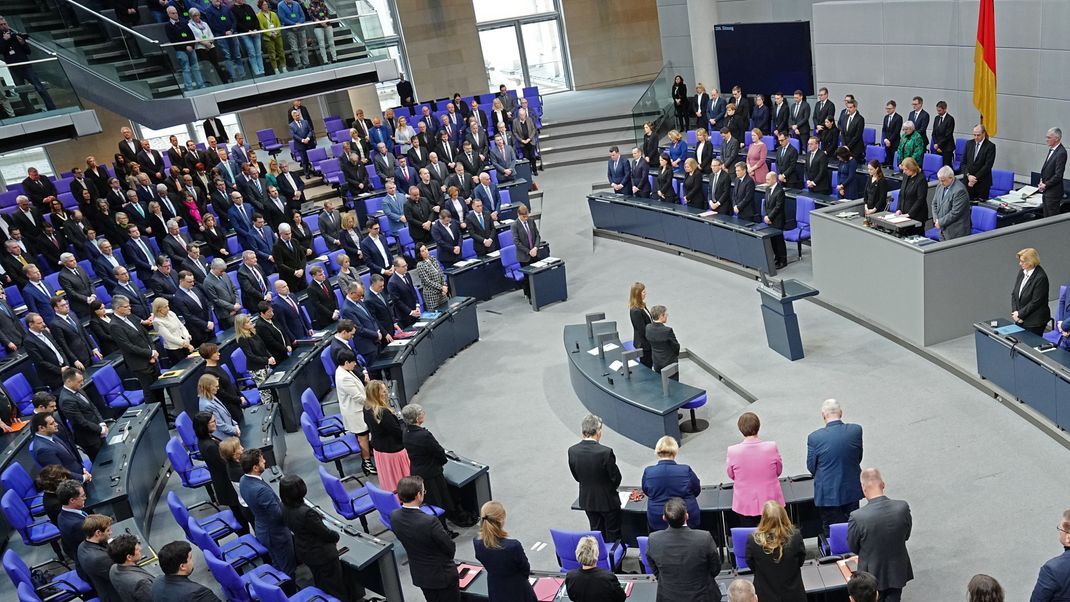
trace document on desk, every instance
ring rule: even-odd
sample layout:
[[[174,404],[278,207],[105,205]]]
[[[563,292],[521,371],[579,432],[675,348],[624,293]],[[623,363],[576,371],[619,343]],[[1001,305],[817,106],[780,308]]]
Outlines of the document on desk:
[[[457,262],[454,265],[454,267],[461,268],[466,267],[473,264],[480,263],[481,260],[476,258],[472,258]]]
[[[126,439],[129,431],[124,429],[123,431],[110,437],[107,442],[111,445],[115,445],[123,443]]]
[[[390,347],[398,347],[403,346],[408,344],[411,339],[398,339],[393,341],[386,346]]]
[[[623,509],[628,503],[630,499],[631,493],[630,491],[619,491],[618,493],[620,500],[620,505]]]
[[[608,352],[619,348],[619,346],[613,343],[607,343],[602,347],[603,351]],[[597,345],[596,347],[587,351],[587,352],[593,356],[597,356],[599,353]]]
[[[609,368],[613,371],[618,371],[623,367],[623,363],[619,360],[616,360],[610,364]],[[628,364],[631,369],[639,365],[638,361],[633,360],[629,360]]]
[[[842,211],[844,212],[837,213],[835,217],[846,219],[856,217],[860,214],[856,211]]]
[[[910,221],[912,219],[908,216],[900,215],[892,215],[882,218],[886,221],[893,224],[898,224]]]
[[[701,217],[709,217],[715,215],[717,212],[713,210],[709,210],[703,212],[698,215]]]
[[[1014,334],[1025,330],[1020,326],[1016,324],[1011,324],[1009,325],[1003,326],[995,329],[995,332],[999,334],[1004,336]]]
[[[487,257],[492,258],[499,258],[501,253],[499,249],[494,251],[487,254]]]

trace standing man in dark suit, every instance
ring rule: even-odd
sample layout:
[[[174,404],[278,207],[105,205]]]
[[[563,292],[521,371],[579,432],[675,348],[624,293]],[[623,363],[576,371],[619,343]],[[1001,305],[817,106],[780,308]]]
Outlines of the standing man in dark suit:
[[[97,299],[91,280],[83,268],[78,265],[75,256],[70,253],[65,253],[60,256],[64,268],[60,271],[59,279],[60,286],[65,292],[72,310],[79,317],[90,317],[89,303]]]
[[[847,522],[849,515],[858,508],[863,495],[860,479],[863,450],[863,431],[860,425],[842,422],[843,409],[835,399],[827,399],[822,403],[821,414],[826,427],[810,433],[807,439],[807,468],[814,478],[815,503],[821,516],[823,534],[828,537],[830,524]]]
[[[792,135],[798,139],[801,144],[809,138],[810,128],[810,105],[806,102],[801,90],[794,91],[794,103],[791,108],[789,123]]]
[[[612,146],[609,151],[609,159],[607,163],[607,177],[612,189],[618,194],[625,195],[631,190],[630,185],[628,164],[627,160],[621,157],[617,146]]]
[[[222,602],[209,588],[189,579],[189,575],[194,571],[194,564],[191,545],[186,540],[178,540],[166,544],[158,550],[159,566],[164,576],[155,579],[152,586],[152,599],[156,602]]]
[[[1050,128],[1046,134],[1046,142],[1049,148],[1041,170],[1038,190],[1042,192],[1044,217],[1059,215],[1064,191],[1063,179],[1067,160],[1067,151],[1061,143],[1062,132],[1060,128]]]
[[[141,140],[141,147],[136,156],[136,160],[139,164],[143,172],[148,174],[153,183],[158,184],[163,182],[166,178],[166,168],[162,157],[159,151],[151,148],[149,140]]]
[[[158,379],[159,373],[158,353],[152,340],[142,324],[131,317],[131,307],[130,300],[121,294],[112,298],[112,306],[115,318],[111,325],[112,337],[122,353],[126,367],[138,380],[146,394],[153,401],[162,402],[162,391],[151,391],[151,386]]]
[[[309,120],[305,119],[299,110],[293,110],[290,112],[291,120],[288,127],[301,163],[303,173],[307,176],[311,174],[312,167],[307,157],[307,151],[316,146],[316,140]]]
[[[54,316],[50,303],[51,298],[57,293],[48,283],[43,280],[40,269],[35,264],[29,264],[22,269],[28,280],[27,284],[21,289],[22,297],[29,311],[40,314],[45,320],[47,324]]]
[[[1042,335],[1051,317],[1049,306],[1050,285],[1045,270],[1041,266],[1038,252],[1033,248],[1026,248],[1016,253],[1020,268],[1012,290],[1011,317],[1015,324],[1038,335]]]
[[[734,171],[734,164],[740,160],[739,156],[742,149],[742,140],[734,136],[731,130],[726,127],[721,129],[722,141],[720,151],[721,155],[720,159],[723,165],[726,170]]]
[[[755,188],[754,180],[747,173],[746,164],[742,162],[736,164],[735,169],[736,175],[734,185],[732,189],[732,211],[735,217],[752,222],[756,220],[756,214],[754,194]]]
[[[1065,510],[1057,526],[1059,542],[1064,548],[1063,553],[1047,561],[1040,570],[1038,577],[1031,595],[1030,602],[1041,602],[1065,600],[1070,599],[1070,510]]]
[[[367,220],[366,224],[368,235],[360,240],[360,249],[367,267],[374,273],[387,277],[393,275],[393,255],[387,242],[381,231],[381,226],[376,218],[372,217]]]
[[[75,481],[90,482],[93,476],[84,467],[73,443],[65,440],[59,433],[60,424],[53,412],[38,412],[33,414],[29,428],[34,433],[32,455],[35,461],[41,466],[57,465],[62,466],[69,471]],[[54,407],[54,397],[52,403]]]
[[[325,328],[337,321],[340,314],[334,287],[328,279],[325,271],[321,266],[317,265],[309,269],[313,281],[307,290],[305,302],[305,306],[310,316],[312,328],[316,330]]]
[[[780,146],[777,152],[776,166],[779,173],[778,181],[788,187],[793,188],[802,188],[803,178],[798,165],[798,152],[790,143],[789,137],[785,132],[778,135]]]
[[[0,288],[0,344],[8,353],[12,353],[16,351],[22,346],[26,336],[26,332],[7,299],[6,289]]]
[[[971,201],[983,201],[988,200],[992,182],[992,171],[996,155],[996,149],[994,143],[989,139],[984,125],[978,124],[972,129],[973,139],[966,143],[961,165],[963,182],[966,186]]]
[[[94,346],[87,331],[83,327],[79,318],[70,312],[68,301],[61,297],[53,297],[50,303],[56,315],[50,324],[50,332],[61,347],[65,347],[73,361],[73,365],[80,370],[87,370],[95,361],[101,361],[103,357],[98,348]]]
[[[818,100],[813,109],[813,121],[814,131],[820,133],[824,128],[824,121],[831,117],[835,123],[835,105],[829,98],[829,90],[825,87],[821,87],[818,91]]]
[[[135,138],[131,128],[125,126],[121,128],[121,139],[118,144],[119,151],[124,157],[128,163],[137,160],[137,154],[141,149],[141,141]]]
[[[41,315],[30,312],[26,317],[29,333],[25,340],[27,351],[33,363],[40,381],[51,390],[56,390],[61,386],[62,382],[61,374],[63,369],[73,364],[74,360],[65,346],[48,332],[44,320]]]
[[[923,108],[923,98],[919,96],[915,96],[912,100],[912,110],[908,115],[907,120],[914,123],[915,129],[921,136],[927,152],[929,145],[929,139],[927,131],[930,119],[930,115]]]
[[[473,241],[473,247],[477,256],[482,257],[497,249],[497,233],[494,227],[494,221],[491,213],[485,210],[482,198],[473,198],[470,210],[466,218],[467,230]]]
[[[131,312],[144,326],[148,327],[152,324],[151,306],[150,302],[138,286],[131,280],[130,275],[127,269],[123,267],[118,267],[114,272],[116,279],[116,285],[111,293],[113,297],[118,295],[122,295],[127,297],[131,304]]]
[[[608,545],[621,540],[621,513],[620,498],[617,489],[620,485],[622,477],[616,462],[615,455],[612,449],[600,443],[603,422],[600,417],[590,414],[583,419],[581,426],[582,441],[568,448],[568,464],[573,477],[579,484],[579,507],[585,511],[591,530],[601,532],[604,540]]]
[[[890,499],[884,495],[885,484],[879,471],[873,467],[861,472],[861,484],[867,505],[851,513],[848,524],[847,542],[851,551],[859,555],[858,570],[873,574],[878,581],[879,600],[886,602],[900,602],[905,584],[914,578],[906,543],[911,534],[912,520],[908,502]]]
[[[885,154],[883,165],[887,166],[891,165],[899,145],[903,123],[903,119],[896,111],[897,103],[893,100],[889,100],[886,104],[886,115],[883,122],[881,136],[882,144],[885,150]],[[855,157],[856,161],[862,158]]]
[[[632,160],[629,177],[630,185],[626,194],[643,198],[650,198],[651,192],[649,177],[649,164],[646,159],[642,156],[642,151],[638,148],[632,148]]]
[[[680,345],[672,328],[667,326],[668,315],[667,308],[662,305],[655,305],[650,309],[651,323],[646,325],[646,337],[651,349],[652,367],[655,372],[660,373],[663,368],[677,362],[679,357]],[[671,378],[678,380],[680,375],[676,374]]]
[[[156,260],[157,269],[144,284],[157,296],[165,298],[170,301],[178,289],[179,282],[172,266],[172,260],[166,255],[159,255]]]
[[[31,206],[31,199],[25,195],[18,195],[16,199],[17,208],[11,216],[9,221],[12,227],[19,228],[23,235],[32,240],[41,235],[43,224],[43,218],[39,210]]]
[[[425,514],[422,509],[425,493],[423,478],[416,476],[406,476],[398,482],[397,493],[402,506],[392,512],[389,518],[394,533],[408,554],[413,585],[420,588],[428,602],[460,602],[458,575],[454,562],[456,546],[450,535],[440,521],[432,515]]]
[[[933,123],[932,138],[933,152],[942,156],[944,166],[952,166],[956,146],[954,137],[955,123],[954,117],[947,113],[947,103],[942,100],[936,103],[937,116]]]
[[[278,226],[278,236],[272,250],[272,254],[281,279],[287,283],[290,289],[296,292],[304,290],[307,286],[305,275],[308,260],[306,250],[299,242],[293,239],[291,226],[285,222]]]
[[[191,336],[191,343],[194,347],[198,347],[203,343],[215,340],[214,324],[211,318],[209,301],[197,286],[193,274],[187,271],[183,271],[178,274],[179,284],[177,291],[170,301],[171,309],[184,319],[184,323]]]
[[[292,339],[304,338],[312,334],[311,326],[301,311],[296,299],[291,294],[287,283],[280,279],[274,283],[275,297],[272,303],[272,307],[284,329]],[[287,341],[287,346],[293,343]]]
[[[820,148],[820,143],[817,137],[810,137],[807,147],[808,153],[806,157],[806,172],[807,188],[811,192],[827,195],[831,194],[831,177],[828,168],[828,157]]]
[[[132,224],[128,228],[129,239],[122,246],[123,255],[128,265],[132,264],[138,276],[144,283],[155,269],[155,258],[147,240],[143,239],[136,225]]]
[[[785,207],[785,193],[784,188],[778,180],[776,172],[770,171],[766,177],[767,190],[764,206],[763,222],[768,225],[783,231],[786,222]],[[778,234],[772,238],[772,245],[775,258],[775,267],[782,268],[787,265],[786,245],[782,234]]]
[[[716,88],[712,88],[710,92],[706,117],[706,122],[698,126],[705,128],[710,132],[714,132],[719,131],[724,123],[727,109],[727,102],[721,96]]]
[[[245,451],[241,457],[241,466],[243,473],[239,483],[239,491],[241,498],[247,505],[254,518],[254,527],[256,539],[270,552],[272,565],[293,578],[296,568],[296,561],[291,533],[283,521],[281,501],[274,491],[261,477],[267,466],[260,450],[254,448]]]
[[[404,329],[415,323],[420,315],[420,309],[418,297],[411,276],[407,274],[407,264],[405,258],[397,255],[394,259],[394,274],[389,280],[387,286],[388,293],[393,301],[393,309],[396,322]]]
[[[278,193],[285,199],[287,209],[291,210],[299,210],[306,200],[304,193],[305,185],[302,178],[290,172],[288,162],[284,161],[279,161],[279,167],[280,173],[276,176]]]
[[[789,133],[790,124],[790,110],[785,101],[783,93],[778,91],[773,95],[773,102],[771,122],[772,134],[776,137],[780,132]]]
[[[369,281],[369,286],[363,299],[365,307],[371,314],[377,324],[382,337],[380,341],[380,347],[384,347],[393,341],[392,335],[399,329],[390,308],[390,301],[385,290],[386,280],[381,274],[371,274]]]
[[[715,580],[721,569],[721,564],[717,547],[710,532],[698,529],[692,530],[686,524],[688,516],[685,502],[680,497],[672,497],[664,504],[663,517],[670,528],[657,531],[650,535],[647,551],[647,560],[653,573],[657,578],[657,599],[666,601],[685,600],[696,602],[719,602],[722,598],[719,588]]]
[[[91,461],[95,459],[108,437],[109,429],[99,410],[83,392],[84,374],[82,370],[68,366],[63,369],[62,374],[63,385],[58,392],[60,414],[70,424],[75,443],[83,449]]]
[[[724,167],[721,159],[714,159],[711,163],[711,172],[709,176],[710,190],[711,197],[709,203],[709,208],[718,213],[724,215],[730,214],[731,210],[731,177]]]
[[[852,99],[847,102],[846,107],[846,113],[843,119],[843,126],[841,130],[843,141],[843,145],[848,147],[851,151],[853,157],[860,162],[865,159],[865,144],[863,140],[863,134],[865,127],[864,117],[857,110],[857,101]]]
[[[258,311],[258,306],[261,301],[270,301],[272,297],[267,284],[267,276],[258,265],[256,254],[252,250],[247,250],[242,253],[243,264],[238,268],[238,280],[242,305],[250,314],[255,315]]]
[[[527,205],[520,205],[517,210],[517,219],[510,227],[512,238],[516,247],[516,258],[521,266],[527,266],[537,260],[541,237],[539,230],[534,221],[530,219]],[[526,276],[523,285],[526,296],[530,299],[531,292],[528,280]]]

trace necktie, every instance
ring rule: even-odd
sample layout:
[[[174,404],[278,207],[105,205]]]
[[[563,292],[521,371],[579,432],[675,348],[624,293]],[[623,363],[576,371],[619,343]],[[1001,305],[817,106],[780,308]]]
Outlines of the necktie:
[[[291,241],[287,240],[286,242],[288,250],[292,252],[293,251],[293,247]]]
[[[42,340],[55,355],[57,359],[59,364],[62,365],[66,363],[63,357],[55,346],[47,336],[43,333],[38,333],[38,337]]]
[[[265,282],[258,269],[252,268],[251,270],[254,274],[256,278],[262,293],[267,293]]]
[[[177,240],[183,250],[186,250],[186,245],[185,241],[181,238],[181,236],[176,235],[172,236]]]
[[[28,263],[22,255],[21,254],[17,256],[17,257],[21,264],[25,266]]]
[[[140,238],[136,239],[136,243],[139,248],[149,263],[151,266],[154,261],[152,255],[149,251],[144,242]]]
[[[484,225],[482,214],[481,213],[476,215],[480,225],[480,229],[483,230],[485,226]]]
[[[983,139],[981,142],[976,145],[975,154],[975,161],[978,157],[980,151],[983,144]]]
[[[198,307],[201,307],[201,304],[196,294],[194,293],[192,289],[190,289],[186,291],[188,295],[189,296],[194,300]]]
[[[266,241],[266,238],[261,228],[257,228],[257,232],[258,232],[262,239]]]
[[[526,221],[522,221],[525,230],[529,241],[529,249],[534,246],[533,243],[533,239],[531,231]]]
[[[286,299],[287,302],[294,311],[296,313],[299,315],[300,313],[296,304],[292,299],[291,297],[287,296]]]

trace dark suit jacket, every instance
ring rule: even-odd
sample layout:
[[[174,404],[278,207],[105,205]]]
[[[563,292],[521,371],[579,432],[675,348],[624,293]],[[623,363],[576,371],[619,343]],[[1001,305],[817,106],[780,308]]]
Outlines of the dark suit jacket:
[[[611,159],[607,161],[607,176],[610,184],[621,184],[625,187],[619,192],[619,194],[630,194],[630,185],[629,162],[625,157],[621,156],[615,161]]]
[[[85,539],[81,529],[84,522],[85,518],[76,513],[61,510],[58,516],[56,525],[59,529],[61,534],[61,544],[64,552],[70,559],[76,559],[78,547]]]
[[[392,530],[408,554],[413,584],[417,587],[432,589],[443,589],[457,582],[458,574],[454,564],[454,555],[457,547],[438,519],[418,509],[401,507],[393,511],[390,516]]]
[[[876,577],[879,589],[902,588],[914,577],[906,544],[911,534],[912,520],[908,503],[901,500],[892,500],[883,495],[869,500],[866,505],[851,513],[848,524],[848,544],[850,549],[859,556],[858,570],[869,572]]]
[[[22,297],[30,312],[39,313],[47,324],[54,318],[55,314],[51,307],[50,302],[51,297],[55,295],[55,291],[46,281],[42,280],[40,282],[49,293],[47,297],[36,284],[28,283],[21,289]]]
[[[732,140],[723,140],[721,147],[721,159],[724,169],[729,173],[733,173],[733,166],[740,160],[739,156],[742,146],[741,138],[736,138],[734,134]]]
[[[711,198],[711,202],[716,203],[721,203],[717,210],[719,214],[730,214],[731,209],[731,186],[732,178],[727,171],[722,170],[721,174],[710,174],[709,178]]]
[[[360,249],[363,255],[365,264],[372,272],[381,274],[387,269],[392,268],[393,256],[390,247],[387,243],[384,235],[380,235],[380,241],[386,253],[386,262],[384,265],[384,259],[375,243],[370,236],[362,238],[360,242]]]
[[[473,246],[477,256],[483,256],[497,249],[498,247],[497,233],[490,212],[484,209],[482,216],[482,228],[479,219],[474,211],[469,211],[466,218],[467,228],[467,232],[473,241]],[[484,243],[485,240],[490,240],[492,244],[488,247]]]
[[[281,501],[279,497],[267,483],[244,474],[239,483],[239,492],[254,517],[256,539],[272,552],[272,557],[281,556],[288,556],[293,563],[292,539],[291,534],[283,521]],[[285,572],[286,568],[276,567]],[[293,566],[287,568],[292,571]]]
[[[395,320],[401,328],[406,328],[414,323],[417,319],[409,315],[411,311],[419,307],[418,297],[412,282],[412,275],[408,273],[403,277],[396,273],[387,281],[387,291],[393,302],[393,308]]]
[[[131,372],[142,373],[157,370],[158,364],[148,364],[156,347],[144,327],[132,316],[128,316],[133,328],[121,319],[117,318],[112,320],[111,331],[112,337],[122,353],[126,366]]]
[[[701,171],[696,170],[690,174],[685,175],[682,190],[685,202],[689,206],[696,209],[707,209]]]
[[[140,289],[136,285],[133,281],[129,281],[124,285],[117,284],[113,289],[111,295],[121,294],[127,297],[131,301],[132,315],[141,320],[147,319],[151,312],[151,304]]]
[[[460,253],[454,253],[452,248],[461,246],[461,233],[456,221],[451,220],[448,227],[444,225],[440,220],[435,220],[431,229],[432,238],[436,244],[438,260],[444,265],[449,266],[461,259]]]
[[[169,274],[165,275],[160,271],[156,271],[152,273],[147,282],[144,282],[156,296],[164,297],[170,301],[178,290],[178,281],[176,273],[173,268]]]
[[[898,113],[894,113],[890,116],[885,114],[883,121],[881,136],[879,143],[885,149],[891,148],[890,152],[893,156],[899,145],[903,123],[903,118]],[[891,143],[890,147],[885,147],[883,142],[886,138]],[[864,157],[856,157],[856,160],[862,160]]]
[[[955,120],[953,116],[946,112],[943,116],[938,115],[933,121],[933,126],[931,139],[934,145],[940,145],[941,151],[937,154],[954,154],[956,144],[954,138],[955,124]]]
[[[1011,311],[1017,311],[1024,328],[1037,328],[1045,326],[1051,318],[1049,306],[1049,280],[1042,266],[1037,265],[1023,289],[1022,284],[1025,271],[1019,270],[1012,290],[1011,303]]]
[[[312,328],[317,329],[325,328],[336,321],[333,318],[333,312],[338,309],[338,303],[334,291],[334,287],[328,279],[321,284],[314,281],[308,286],[304,304],[310,316]],[[326,291],[323,290],[326,285]]]
[[[284,176],[280,174],[276,178],[279,196],[285,200],[288,209],[300,209],[300,206],[305,199],[303,193],[305,185],[301,177],[290,172],[288,172],[293,180],[294,186],[291,185]],[[296,202],[293,197],[300,194],[300,197]]]
[[[774,132],[787,132],[789,127],[791,108],[786,101],[778,107],[775,103],[770,106],[771,119],[772,123],[771,127]]]
[[[20,287],[24,286],[28,281],[24,271],[24,265],[37,262],[34,257],[23,254],[19,256],[13,255],[9,253],[5,249],[0,260],[0,266],[2,266],[5,272],[10,278],[13,285]],[[18,260],[21,256],[27,263],[25,264]]]
[[[264,296],[269,290],[267,282],[267,276],[258,265],[252,268],[243,263],[238,270],[238,279],[241,298],[243,307],[252,315],[256,315],[258,311],[257,307],[260,301],[264,301]],[[255,270],[261,275],[258,280],[251,270]]]
[[[651,347],[653,368],[657,373],[664,367],[678,361],[680,346],[672,328],[656,321],[646,326],[646,337]]]
[[[102,443],[101,437],[102,431],[100,425],[104,420],[98,408],[90,401],[83,391],[73,393],[65,387],[60,387],[58,395],[59,408],[63,417],[70,423],[74,441],[84,448],[99,448]]]
[[[390,308],[390,302],[385,289],[382,292],[377,294],[370,290],[367,291],[364,299],[364,306],[370,313],[377,325],[379,330],[384,336],[388,334],[392,335],[394,332],[394,317]]]
[[[617,489],[620,485],[622,478],[612,449],[593,440],[583,440],[569,448],[567,453],[570,472],[579,485],[579,505],[581,509],[591,512],[605,512],[620,509],[620,500]]]
[[[59,465],[67,469],[75,480],[81,480],[83,467],[81,460],[76,448],[68,444],[56,433],[51,441],[41,437],[34,436],[31,440],[33,444],[33,458],[40,466]]]
[[[102,254],[95,257],[91,260],[93,271],[97,278],[102,281],[106,289],[112,289],[117,282],[113,269],[115,268],[110,261]],[[119,257],[112,255],[119,265],[124,265],[118,261]]]
[[[701,483],[690,466],[668,459],[661,459],[654,465],[645,468],[642,478],[642,490],[648,498],[647,519],[652,530],[668,528],[663,516],[664,504],[672,497],[681,497],[685,503],[689,517],[687,523],[690,528],[698,528],[701,524],[701,515],[696,496],[701,492]]]
[[[831,420],[822,428],[810,433],[807,439],[807,468],[814,478],[815,504],[820,507],[840,506],[856,502],[863,497],[860,481],[861,465],[863,454],[863,431],[861,425],[845,423],[841,420]]]
[[[336,544],[340,538],[339,532],[326,527],[320,514],[314,509],[304,505],[293,507],[283,505],[282,510],[283,522],[293,535],[295,552],[307,565],[314,567],[337,562],[338,556],[338,550]]]
[[[831,193],[831,177],[828,168],[828,159],[824,152],[819,150],[811,154],[808,154],[807,159],[806,180],[814,182],[814,186],[809,191],[827,195]]]
[[[797,162],[799,154],[790,143],[778,149],[775,156],[778,175],[785,176],[785,185],[791,188],[802,188],[803,180],[800,167]]]
[[[25,342],[26,350],[34,364],[40,381],[51,389],[56,389],[62,385],[60,373],[63,365],[70,365],[74,363],[69,351],[60,341],[46,331],[44,335],[51,340],[56,349],[64,359],[64,363],[60,364],[54,352],[34,334],[27,334]]]
[[[634,193],[630,187],[626,192],[627,194],[643,198],[649,198],[651,193],[649,177],[649,164],[643,157],[638,160],[633,162],[630,172],[630,178],[631,186],[639,188]]]
[[[856,111],[855,115],[851,118],[849,128],[847,125],[847,116],[845,115],[843,121],[844,129],[842,129],[843,145],[848,147],[854,157],[861,159],[865,158],[865,145],[863,139],[863,132],[865,128],[865,121],[861,113]]]
[[[1062,602],[1070,599],[1070,549],[1066,549],[1062,554],[1051,559],[1044,564],[1040,570],[1037,580],[1030,598],[1030,602],[1041,602],[1045,601]]]
[[[526,223],[530,231],[530,243],[529,236],[525,231],[524,226],[519,218],[511,224],[510,228],[513,240],[516,247],[516,255],[518,262],[522,265],[526,265],[537,260],[529,255],[532,248],[537,248],[541,243],[541,236],[535,221],[529,218]]]
[[[65,347],[73,360],[79,360],[87,368],[93,363],[92,350],[94,346],[86,330],[77,317],[72,316],[74,324],[57,315],[49,324],[49,329],[53,337]]]
[[[651,351],[650,345],[646,338],[646,326],[652,322],[648,311],[642,308],[635,307],[629,310],[629,316],[630,322],[633,328],[633,344],[635,349],[642,349],[645,362],[649,364]]]
[[[203,342],[214,338],[214,330],[207,327],[211,320],[210,309],[210,302],[196,285],[191,291],[200,302],[199,306],[184,290],[177,291],[170,301],[171,309],[184,319],[184,323],[194,342]]]
[[[306,338],[310,325],[301,312],[296,310],[279,295],[275,295],[272,302],[275,316],[273,320],[277,326],[284,327],[284,329],[291,339]],[[298,300],[292,294],[288,297],[296,304]]]
[[[833,118],[834,123],[836,114],[835,109],[835,104],[830,100],[815,102],[813,109],[813,124],[815,131],[818,126],[823,126],[825,119],[829,117]]]
[[[604,602],[625,602],[627,595],[621,587],[616,575],[605,569],[595,567],[588,570],[577,568],[567,572],[565,579],[565,588],[571,600],[578,600]]]
[[[810,130],[810,119],[811,109],[809,104],[804,98],[799,104],[791,104],[789,118],[789,125],[798,127],[799,137],[804,140],[808,137]]]
[[[18,347],[22,346],[26,336],[26,331],[22,323],[17,317],[14,310],[7,301],[0,301],[0,346],[5,347],[13,343]]]
[[[1045,185],[1045,189],[1043,193],[1043,198],[1052,200],[1060,203],[1064,192],[1064,185],[1063,180],[1067,159],[1067,152],[1065,147],[1061,144],[1055,148],[1050,158],[1046,157],[1041,170],[1041,180]]]
[[[927,148],[928,146],[929,137],[927,132],[929,124],[930,116],[928,112],[923,109],[919,111],[911,111],[908,115],[908,121],[912,121],[914,123],[915,129],[921,136]]]
[[[17,209],[14,211],[10,220],[11,225],[20,229],[26,239],[33,239],[41,234],[42,223],[43,217],[38,209],[31,207],[30,212],[33,217],[32,221],[26,214]]]
[[[759,600],[782,601],[806,599],[806,592],[803,582],[800,568],[805,560],[806,554],[801,534],[797,529],[793,535],[784,545],[781,552],[765,553],[761,545],[756,542],[753,537],[747,537],[745,556],[748,565],[754,573],[754,584]]]
[[[403,442],[410,459],[411,469],[411,474],[420,476],[426,480],[443,475],[443,467],[448,461],[445,451],[431,432],[420,426],[406,425],[403,435]]]
[[[530,564],[525,554],[523,545],[515,539],[502,539],[498,548],[488,548],[479,537],[475,537],[473,543],[476,558],[487,572],[488,595],[495,600],[508,600],[518,602],[536,602],[537,598],[531,585],[528,581],[530,570]]]
[[[927,183],[922,172],[920,172],[912,177],[904,177],[899,193],[898,199],[897,210],[924,224],[928,218]]]
[[[494,184],[490,183],[485,187],[482,185],[476,185],[473,190],[473,199],[477,198],[481,200],[485,211],[492,212],[496,211],[500,208],[501,202],[500,192]],[[486,194],[488,189],[491,195]]]
[[[670,528],[652,533],[648,539],[647,561],[658,580],[657,602],[672,602],[682,600],[698,602],[716,602],[721,600],[720,590],[715,580],[721,568],[720,558],[712,535],[707,531],[690,529],[686,527]]]
[[[80,317],[90,317],[88,297],[96,293],[89,277],[80,266],[76,266],[75,273],[65,267],[60,271],[58,279],[73,312]]]
[[[704,142],[699,142],[696,148],[696,153],[695,158],[698,164],[699,170],[702,174],[709,174],[711,170],[711,164],[714,157],[713,148],[713,144],[708,140]]]
[[[285,325],[274,320],[270,323],[263,320],[257,321],[256,330],[257,337],[263,344],[269,355],[275,358],[276,362],[280,362],[287,358],[289,353],[285,348],[292,343],[293,338],[287,329]]]
[[[188,576],[170,575],[155,578],[152,588],[153,602],[221,602],[219,598],[208,588],[192,580]]]
[[[769,218],[771,227],[780,229],[784,229],[786,221],[785,208],[785,194],[783,185],[779,184],[767,191],[767,193],[764,207],[765,211],[765,217]]]
[[[291,292],[303,290],[307,284],[304,273],[300,276],[295,275],[296,270],[306,270],[307,264],[307,256],[306,249],[297,241],[291,237],[292,251],[281,238],[277,238],[272,249],[272,253],[280,278],[288,284]]]

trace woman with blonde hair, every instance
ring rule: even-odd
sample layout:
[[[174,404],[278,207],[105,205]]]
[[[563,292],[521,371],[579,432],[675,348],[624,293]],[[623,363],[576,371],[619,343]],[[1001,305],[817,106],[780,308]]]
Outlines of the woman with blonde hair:
[[[671,130],[667,136],[670,143],[668,153],[671,165],[675,173],[684,173],[684,163],[688,156],[688,147],[686,142],[680,132],[676,130]]]
[[[409,475],[411,470],[409,458],[403,444],[403,432],[400,420],[389,405],[387,385],[381,380],[371,380],[365,388],[364,418],[369,430],[371,447],[378,476],[379,487],[386,491],[396,491],[398,480]]]
[[[191,342],[191,335],[181,321],[176,313],[169,311],[169,301],[162,297],[158,297],[152,302],[153,324],[153,331],[163,340],[165,350],[172,363],[180,361],[196,351]]]
[[[756,530],[747,541],[745,553],[746,562],[754,574],[754,585],[758,599],[764,602],[806,602],[807,598],[800,568],[805,560],[805,549],[800,531],[794,528],[784,507],[773,499],[764,504],[760,522]]]
[[[677,441],[672,436],[664,436],[656,443],[655,452],[658,459],[657,464],[645,468],[642,478],[642,491],[648,497],[647,516],[651,530],[665,529],[667,524],[663,516],[664,505],[671,497],[679,497],[684,501],[687,508],[688,518],[687,523],[690,528],[698,528],[701,524],[701,514],[696,497],[701,491],[701,482],[689,465],[676,463],[676,459],[679,449]]]
[[[646,326],[653,323],[646,302],[646,288],[643,282],[635,282],[630,289],[629,298],[629,311],[630,319],[633,329],[633,337],[632,341],[635,349],[642,349],[642,354],[639,361],[647,367],[652,367],[652,357],[651,347],[645,336]]]
[[[257,334],[250,316],[244,313],[240,313],[235,316],[234,325],[235,340],[246,358],[246,367],[252,377],[254,382],[259,386],[267,379],[269,370],[277,364],[277,360],[271,355],[263,341]],[[266,389],[260,389],[262,403],[267,404],[273,402],[273,391]]]
[[[202,374],[197,382],[198,404],[199,411],[211,413],[215,421],[215,430],[219,433],[228,437],[240,437],[240,427],[223,402],[218,399],[219,382],[217,378],[210,374]]]
[[[472,540],[476,558],[487,572],[489,602],[536,602],[537,598],[529,581],[530,566],[522,544],[517,540],[508,538],[508,533],[505,529],[506,512],[503,505],[499,502],[492,500],[483,504],[480,512],[479,535]]]
[[[687,158],[684,164],[685,177],[682,190],[686,204],[690,207],[702,210],[708,209],[707,203],[703,186],[702,173],[700,170],[699,163],[693,158]]]
[[[1051,317],[1049,305],[1049,280],[1044,269],[1041,267],[1039,254],[1035,248],[1024,248],[1017,253],[1018,264],[1020,268],[1012,292],[1011,317],[1015,324],[1038,335],[1042,335]]]
[[[608,570],[598,566],[599,545],[594,537],[587,536],[580,539],[575,550],[575,556],[581,567],[569,571],[565,578],[565,588],[569,599],[573,602],[625,602],[627,596],[616,575]]]

